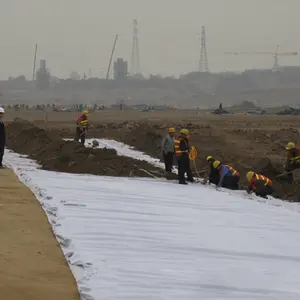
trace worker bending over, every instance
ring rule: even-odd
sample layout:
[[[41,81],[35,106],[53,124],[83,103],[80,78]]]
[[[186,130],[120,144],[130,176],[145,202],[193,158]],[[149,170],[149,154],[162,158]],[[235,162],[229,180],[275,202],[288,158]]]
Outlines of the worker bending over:
[[[79,142],[78,141],[80,140],[82,144],[84,144],[88,127],[88,110],[84,110],[82,113],[82,115],[77,118],[76,127],[76,132],[75,141]]]
[[[208,156],[205,158],[208,164],[209,168],[208,177],[207,175],[203,182],[205,185],[207,182],[217,185],[219,183],[220,179],[219,171],[218,170],[214,168],[213,164],[215,161],[215,160],[212,156]]]
[[[288,183],[292,183],[293,181],[293,171],[300,168],[300,147],[295,145],[295,143],[291,142],[289,142],[286,147],[287,155],[287,159],[285,167],[285,172]]]
[[[178,166],[178,170],[179,184],[187,184],[185,177],[185,172],[187,175],[187,181],[191,182],[195,182],[194,181],[190,166],[189,149],[190,151],[189,142],[189,132],[187,129],[183,129],[180,131],[180,135],[174,142],[175,153],[177,160]]]
[[[274,191],[272,185],[272,180],[263,175],[257,174],[252,171],[251,171],[247,173],[246,177],[249,184],[247,190],[248,193],[254,192],[256,195],[265,198],[267,198],[268,195],[272,195]]]
[[[174,146],[175,132],[176,132],[174,128],[169,128],[168,133],[163,139],[161,144],[161,148],[164,161],[165,165],[166,176],[168,176],[172,171],[174,156]]]
[[[218,170],[220,178],[218,184],[217,182],[217,187],[223,187],[229,189],[235,190],[239,189],[238,183],[240,179],[240,174],[232,167],[228,165],[223,164],[222,165],[220,161],[216,160],[213,163],[213,167]]]
[[[3,108],[1,106],[0,109],[0,168],[3,168],[3,164],[2,164],[4,153],[5,146],[6,142],[6,139],[5,126],[3,121],[4,113],[5,112]]]

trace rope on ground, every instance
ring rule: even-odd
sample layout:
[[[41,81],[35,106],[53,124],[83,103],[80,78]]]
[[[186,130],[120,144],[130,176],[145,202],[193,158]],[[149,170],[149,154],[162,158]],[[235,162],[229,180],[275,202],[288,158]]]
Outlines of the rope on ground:
[[[154,178],[158,179],[160,177],[158,177],[154,175],[148,171],[143,169],[138,169],[143,172],[144,172]]]

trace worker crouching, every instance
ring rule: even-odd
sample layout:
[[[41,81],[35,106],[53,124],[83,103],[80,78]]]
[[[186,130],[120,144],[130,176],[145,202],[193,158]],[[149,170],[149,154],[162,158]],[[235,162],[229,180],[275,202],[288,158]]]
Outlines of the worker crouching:
[[[207,162],[209,167],[209,171],[208,176],[204,179],[204,183],[208,183],[206,182],[208,181],[210,185],[211,183],[217,185],[219,185],[218,184],[220,180],[219,170],[215,168],[214,168],[213,164],[215,161],[215,160],[212,156],[208,156],[205,158]]]
[[[263,198],[267,198],[268,195],[272,195],[274,191],[272,185],[272,180],[263,175],[257,174],[251,171],[247,173],[246,177],[249,184],[247,190],[248,193],[254,192],[257,196],[259,196]]]
[[[293,171],[300,168],[300,147],[295,145],[293,142],[289,142],[286,147],[287,155],[287,159],[285,167],[285,173],[287,182],[291,184],[292,182],[293,184]]]
[[[176,132],[174,128],[169,128],[168,133],[163,139],[161,145],[162,155],[164,160],[165,166],[166,177],[167,177],[171,174],[173,165],[174,157],[174,142],[175,136],[174,138],[175,132]]]
[[[76,126],[76,130],[75,141],[80,141],[83,145],[85,143],[86,135],[88,128],[88,112],[89,111],[85,110],[81,113],[83,114],[77,118]]]
[[[213,162],[213,167],[218,170],[220,178],[218,184],[217,182],[217,187],[223,187],[229,189],[235,190],[239,189],[239,185],[238,185],[240,178],[240,174],[232,167],[228,165],[222,164],[221,163],[221,162],[217,160]]]
[[[174,142],[175,153],[177,160],[178,166],[178,170],[179,184],[187,184],[185,177],[185,174],[187,174],[187,181],[192,182],[194,182],[190,166],[189,149],[190,149],[189,144],[189,132],[187,129],[183,129],[180,131],[180,135]]]

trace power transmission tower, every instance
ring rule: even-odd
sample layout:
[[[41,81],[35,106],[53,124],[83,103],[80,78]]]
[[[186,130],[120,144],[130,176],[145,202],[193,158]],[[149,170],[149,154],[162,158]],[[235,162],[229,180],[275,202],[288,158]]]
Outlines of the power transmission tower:
[[[206,46],[206,41],[205,26],[202,26],[201,39],[201,49],[200,54],[199,67],[199,71],[202,72],[209,72],[208,61]]]
[[[132,75],[136,74],[140,74],[140,59],[139,54],[138,35],[138,24],[136,19],[134,19],[133,22],[133,41],[132,48],[131,67],[131,73]]]

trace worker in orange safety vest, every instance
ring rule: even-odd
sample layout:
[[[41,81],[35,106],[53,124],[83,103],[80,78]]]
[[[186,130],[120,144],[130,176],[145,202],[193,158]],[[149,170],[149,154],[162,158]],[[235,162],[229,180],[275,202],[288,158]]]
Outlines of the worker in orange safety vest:
[[[190,162],[189,153],[190,149],[189,144],[189,130],[185,129],[181,129],[179,137],[174,141],[175,157],[176,155],[178,166],[178,170],[179,184],[184,184],[184,185],[188,184],[185,178],[185,174],[187,174],[187,181],[191,182],[195,182],[194,181],[192,173],[190,166]]]
[[[75,138],[74,140],[78,142],[80,140],[84,145],[85,141],[86,135],[88,128],[88,110],[84,110],[82,113],[82,115],[77,118],[76,127],[76,133]]]
[[[296,146],[295,143],[291,142],[289,142],[286,146],[287,155],[287,159],[285,167],[285,173],[282,175],[286,175],[285,178],[289,184],[293,183],[293,171],[300,168],[300,146]]]
[[[247,173],[246,177],[249,184],[247,190],[248,193],[254,192],[257,196],[259,196],[263,198],[267,198],[268,195],[272,195],[274,191],[272,186],[273,184],[272,180],[265,176],[256,173],[252,171],[251,171]]]

